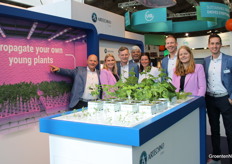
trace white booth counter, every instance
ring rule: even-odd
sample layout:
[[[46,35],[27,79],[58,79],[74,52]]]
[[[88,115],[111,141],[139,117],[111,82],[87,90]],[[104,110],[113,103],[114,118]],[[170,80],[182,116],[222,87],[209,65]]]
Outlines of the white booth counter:
[[[178,164],[206,164],[206,148],[205,144],[206,132],[206,122],[205,101],[203,97],[194,97],[194,98],[165,111],[132,127],[125,127],[105,125],[61,120],[54,119],[61,116],[61,114],[51,116],[40,119],[40,132],[49,133],[50,145],[50,163],[53,164],[167,164],[171,163]]]

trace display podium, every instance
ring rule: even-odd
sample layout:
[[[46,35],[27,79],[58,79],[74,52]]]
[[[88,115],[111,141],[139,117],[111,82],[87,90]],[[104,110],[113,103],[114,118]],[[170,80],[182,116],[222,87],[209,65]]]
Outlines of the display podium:
[[[203,97],[195,97],[189,100],[163,112],[147,120],[132,127],[123,127],[75,122],[53,119],[61,115],[60,114],[47,117],[40,119],[40,132],[49,133],[50,145],[50,164],[172,164],[206,164],[206,158],[205,138],[206,134],[206,121],[205,102]]]

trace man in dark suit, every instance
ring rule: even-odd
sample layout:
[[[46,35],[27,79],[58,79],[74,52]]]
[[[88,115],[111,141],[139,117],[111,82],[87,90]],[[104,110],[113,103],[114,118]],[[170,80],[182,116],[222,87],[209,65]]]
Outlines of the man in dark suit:
[[[232,80],[232,56],[230,56],[220,52],[220,50],[222,43],[220,36],[216,34],[209,35],[208,47],[212,55],[204,59],[204,67],[206,75],[207,85],[206,102],[207,112],[211,129],[211,136],[213,151],[212,156],[213,158],[209,160],[207,164],[221,164],[220,155],[221,155],[220,140],[220,114],[222,117],[226,133],[228,145],[229,153],[231,156],[232,152],[232,84],[231,86]],[[232,157],[230,160],[230,164],[232,164]]]
[[[132,62],[133,63],[129,63],[129,55],[130,57],[129,49],[126,47],[120,47],[118,51],[118,55],[120,59],[120,61],[121,62],[117,63],[118,75],[123,78],[124,81],[124,78],[127,78],[132,75],[129,74],[129,72],[135,72],[135,75],[138,79],[139,77],[139,69],[138,65]]]
[[[73,87],[72,87],[70,100],[69,107],[71,109],[77,109],[88,106],[88,101],[96,99],[100,97],[91,95],[91,90],[92,92],[95,88],[96,90],[96,85],[100,84],[99,75],[99,70],[95,69],[98,63],[98,59],[96,55],[92,54],[93,55],[88,56],[87,63],[87,67],[77,67],[74,69],[67,69],[61,68],[51,65],[51,71],[57,73],[57,74],[71,77],[73,80]]]

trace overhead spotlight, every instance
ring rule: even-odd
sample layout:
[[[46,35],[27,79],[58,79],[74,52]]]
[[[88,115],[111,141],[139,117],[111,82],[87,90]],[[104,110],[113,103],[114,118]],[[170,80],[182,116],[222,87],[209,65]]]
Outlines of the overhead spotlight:
[[[1,26],[0,27],[0,33],[4,39],[6,37],[5,33]]]
[[[188,37],[189,35],[189,33],[185,33],[185,36]]]
[[[84,34],[81,36],[74,37],[65,41],[67,43],[77,40],[82,40],[86,38],[86,35]]]
[[[48,39],[48,41],[50,41],[66,33],[71,30],[73,29],[71,28],[66,28],[64,29],[56,34],[55,34]]]
[[[38,24],[38,22],[34,22],[28,34],[27,39],[30,39],[36,28]]]

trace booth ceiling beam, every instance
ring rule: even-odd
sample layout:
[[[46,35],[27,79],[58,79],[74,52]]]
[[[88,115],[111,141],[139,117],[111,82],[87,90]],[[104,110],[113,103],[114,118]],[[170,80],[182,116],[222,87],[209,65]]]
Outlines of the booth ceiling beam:
[[[231,12],[232,10],[232,2],[231,4],[230,0],[224,0],[224,4],[225,2],[226,6],[227,4]]]
[[[118,7],[121,8],[131,7],[134,6],[141,5],[139,2],[135,1],[130,1],[128,2],[118,3]]]
[[[186,0],[188,3],[194,6],[199,6],[199,4],[194,0]]]

